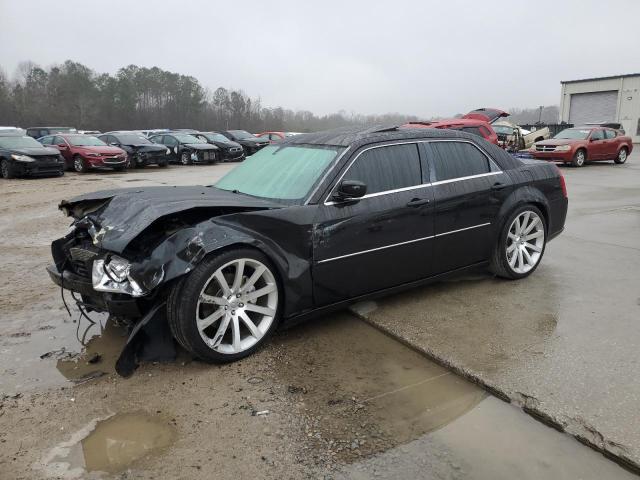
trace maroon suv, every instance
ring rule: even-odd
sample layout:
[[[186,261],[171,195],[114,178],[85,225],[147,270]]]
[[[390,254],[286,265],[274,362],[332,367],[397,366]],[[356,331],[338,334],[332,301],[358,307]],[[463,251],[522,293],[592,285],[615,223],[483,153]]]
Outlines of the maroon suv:
[[[46,146],[50,145],[57,148],[65,159],[65,165],[67,169],[72,169],[83,174],[93,168],[111,168],[119,171],[125,169],[127,164],[127,155],[125,151],[120,148],[108,145],[96,137],[88,135],[78,134],[58,134],[43,137],[39,139],[40,143]]]

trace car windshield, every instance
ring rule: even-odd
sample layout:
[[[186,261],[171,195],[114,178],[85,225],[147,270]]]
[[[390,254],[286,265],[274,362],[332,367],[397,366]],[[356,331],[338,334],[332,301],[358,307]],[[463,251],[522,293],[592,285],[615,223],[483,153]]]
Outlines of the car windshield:
[[[235,138],[238,139],[256,138],[255,136],[248,132],[241,130],[232,130],[228,132]]]
[[[181,143],[191,144],[198,143],[206,143],[205,141],[192,135],[186,134],[173,134],[174,137]]]
[[[75,136],[68,136],[64,138],[72,145],[77,146],[106,146],[106,143],[96,137],[92,136],[82,135]]]
[[[586,139],[591,131],[590,129],[585,129],[569,128],[571,129],[566,129],[560,132],[553,137],[555,139]]]
[[[211,141],[224,142],[228,142],[229,140],[228,138],[223,135],[218,133],[214,134],[207,133],[202,135]]]
[[[126,145],[129,144],[150,144],[151,142],[145,137],[141,134],[128,134],[124,135],[117,135],[116,137],[121,143]]]
[[[308,145],[282,146],[273,145],[265,147],[250,157],[216,183],[215,187],[225,190],[233,191],[263,198],[288,201],[292,203],[304,199],[329,165],[345,148],[334,146],[312,146]]]
[[[0,136],[0,147],[9,149],[24,148],[34,148],[43,147],[40,143],[31,137],[27,136]]]

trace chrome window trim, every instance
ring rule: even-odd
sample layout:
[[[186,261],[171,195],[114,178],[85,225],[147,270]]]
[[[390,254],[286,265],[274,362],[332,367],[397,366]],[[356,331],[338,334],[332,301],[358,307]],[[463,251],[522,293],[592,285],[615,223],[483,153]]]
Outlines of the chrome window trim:
[[[308,205],[311,199],[317,192],[319,188],[327,178],[328,176],[346,153],[351,149],[351,146],[347,146],[341,154],[335,159],[330,167],[318,182],[311,192],[307,197],[303,205]],[[335,147],[340,147],[339,145]]]
[[[365,152],[377,148],[382,148],[397,145],[442,142],[450,142],[469,143],[480,151],[497,170],[481,174],[438,181],[420,184],[417,185],[367,194],[357,199],[359,200],[416,189],[472,179],[504,173],[491,157],[482,149],[469,140],[465,139],[429,139],[427,140],[415,140],[400,142],[392,142],[371,146],[360,151],[350,162],[343,173],[333,185],[327,197],[325,198],[324,205],[328,206],[343,203],[330,200],[332,192],[349,170],[355,161]],[[322,179],[318,186],[322,183],[333,168],[333,166]],[[334,167],[342,156],[334,162]],[[317,187],[315,188],[311,196],[316,193]],[[343,154],[349,149],[347,148]]]
[[[325,263],[350,257],[373,252],[399,246],[418,242],[448,235],[468,230],[490,225],[492,223],[488,222],[482,224],[455,230],[420,238],[388,245],[347,254],[317,261],[317,264]]]

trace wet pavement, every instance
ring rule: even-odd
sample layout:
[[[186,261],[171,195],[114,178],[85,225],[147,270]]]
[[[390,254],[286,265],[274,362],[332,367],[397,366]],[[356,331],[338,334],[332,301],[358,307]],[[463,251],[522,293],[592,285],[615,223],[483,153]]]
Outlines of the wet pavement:
[[[171,364],[145,364],[127,381],[113,374],[113,363],[125,340],[123,329],[93,314],[94,325],[66,314],[57,291],[42,273],[49,260],[48,241],[64,233],[68,222],[54,206],[72,193],[137,184],[211,183],[232,165],[109,174],[71,175],[51,180],[48,191],[40,181],[13,181],[0,184],[8,200],[0,209],[0,246],[5,252],[0,289],[0,478],[213,478],[434,478],[443,479],[582,478],[634,478],[630,473],[568,436],[549,428],[522,412],[347,313],[332,315],[277,334],[269,346],[242,362],[221,366],[204,365],[183,354]],[[612,405],[625,413],[635,389],[631,376],[623,390],[620,378],[603,380],[602,369],[587,361],[583,368],[570,363],[587,360],[593,352],[610,361],[606,369],[630,371],[634,364],[619,363],[617,356],[630,349],[632,308],[621,302],[609,324],[629,323],[626,332],[611,332],[586,310],[602,311],[598,298],[568,296],[561,286],[585,282],[584,269],[567,276],[570,269],[557,257],[562,236],[551,244],[540,270],[526,282],[501,282],[478,273],[359,307],[379,325],[424,350],[427,340],[483,369],[474,375],[481,383],[490,378],[510,378],[506,392],[518,392],[523,381],[537,377],[536,387],[545,392],[546,380],[535,371],[543,367],[550,382],[557,382],[571,368],[575,368],[576,382],[589,382],[603,420],[611,421]],[[591,412],[580,403],[585,386],[567,401],[568,386],[548,385],[566,398],[554,398],[575,415]],[[596,334],[582,329],[596,324],[600,342],[576,358],[574,350]],[[548,398],[521,396],[519,401],[542,411],[550,404]],[[618,301],[633,287],[628,283],[605,291]],[[618,229],[625,223],[618,219],[633,208],[604,214]],[[572,215],[567,234],[583,235]],[[607,257],[592,267],[608,276]],[[548,366],[564,347],[563,365]],[[597,203],[605,209],[618,208],[601,200]],[[622,415],[629,430],[635,419]],[[454,370],[469,372],[455,363]],[[625,274],[625,264],[615,274]]]
[[[525,280],[512,282],[495,279],[481,272],[471,274],[356,307],[368,321],[458,372],[505,395],[516,404],[597,448],[626,461],[640,466],[640,384],[635,380],[640,367],[640,156],[635,152],[626,165],[592,164],[580,169],[564,167],[570,202],[565,232],[549,244],[541,265],[533,275]]]

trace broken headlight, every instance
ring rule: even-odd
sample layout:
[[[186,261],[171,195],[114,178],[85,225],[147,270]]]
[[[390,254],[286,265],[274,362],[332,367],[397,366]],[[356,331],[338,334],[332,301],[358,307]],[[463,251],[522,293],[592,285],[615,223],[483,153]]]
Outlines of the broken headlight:
[[[126,260],[115,255],[101,259],[97,259],[93,261],[92,277],[93,288],[97,291],[129,294],[134,297],[140,297],[149,293],[138,284],[130,275],[131,264]]]
[[[12,154],[11,156],[14,160],[22,162],[35,162],[35,159],[31,157],[26,155]]]

